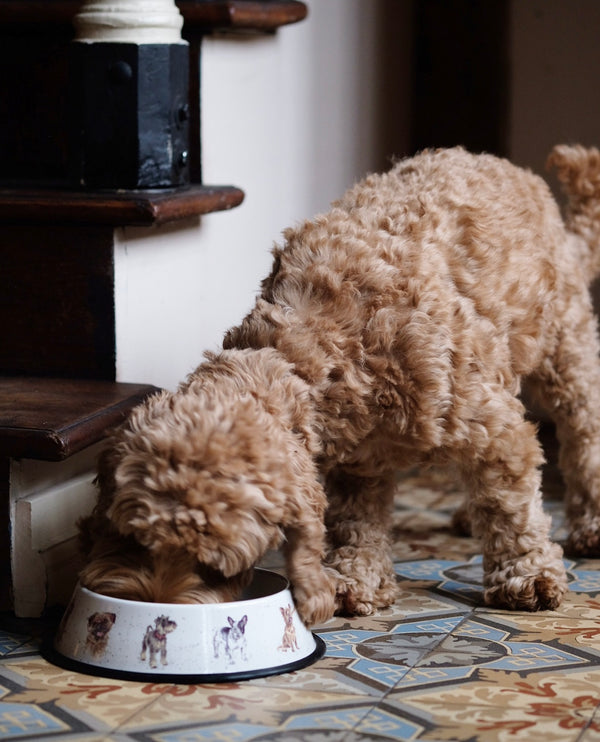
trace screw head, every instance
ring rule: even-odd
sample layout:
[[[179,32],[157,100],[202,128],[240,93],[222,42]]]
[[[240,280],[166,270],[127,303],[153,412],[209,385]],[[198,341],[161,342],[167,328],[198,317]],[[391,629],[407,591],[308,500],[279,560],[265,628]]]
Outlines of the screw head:
[[[133,78],[133,71],[130,65],[121,60],[112,64],[108,70],[108,74],[110,81],[116,84],[123,84],[129,81]]]

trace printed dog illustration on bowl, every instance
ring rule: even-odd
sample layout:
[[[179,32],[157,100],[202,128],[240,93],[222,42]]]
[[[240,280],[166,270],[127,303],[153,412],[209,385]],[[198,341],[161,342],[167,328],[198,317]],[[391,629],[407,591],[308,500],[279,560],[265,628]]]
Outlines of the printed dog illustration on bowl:
[[[282,642],[278,649],[282,651],[288,651],[286,650],[296,651],[299,647],[297,640],[295,628],[293,624],[293,617],[295,610],[289,603],[286,607],[279,607],[285,623],[285,627]]]
[[[106,649],[108,641],[108,635],[116,620],[116,614],[109,612],[96,612],[89,616],[87,620],[86,649],[90,652],[91,656],[97,658],[101,656]]]
[[[160,652],[160,661],[163,666],[167,665],[167,635],[177,628],[177,623],[164,614],[155,619],[155,626],[148,625],[142,644],[142,649],[140,657],[142,661],[146,661],[147,652],[150,652],[149,661],[150,668],[156,669],[157,665],[156,657]]]
[[[237,622],[232,618],[228,616],[227,620],[229,625],[216,630],[213,641],[214,655],[216,660],[224,653],[229,664],[235,664],[237,658],[243,661],[247,661],[247,643],[245,634],[245,630],[248,619],[246,614]]]

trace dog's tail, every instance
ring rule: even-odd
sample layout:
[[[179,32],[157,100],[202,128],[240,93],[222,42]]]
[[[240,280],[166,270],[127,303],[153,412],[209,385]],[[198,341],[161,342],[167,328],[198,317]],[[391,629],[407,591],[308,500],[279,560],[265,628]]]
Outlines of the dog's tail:
[[[565,220],[568,229],[579,238],[582,263],[590,284],[600,273],[600,151],[595,148],[585,148],[580,145],[556,145],[548,157],[547,166],[556,169],[557,175],[568,198]]]

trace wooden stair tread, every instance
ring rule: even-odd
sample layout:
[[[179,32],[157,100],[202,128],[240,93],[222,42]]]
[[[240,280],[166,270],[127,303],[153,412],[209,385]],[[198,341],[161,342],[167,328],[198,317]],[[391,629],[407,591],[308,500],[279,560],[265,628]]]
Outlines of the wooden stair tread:
[[[185,20],[184,34],[187,28],[195,29],[199,28],[206,32],[223,29],[269,32],[275,31],[280,26],[298,22],[307,16],[307,5],[299,0],[175,0]],[[69,24],[81,5],[81,0],[0,0],[0,22],[4,24],[9,23],[18,23],[37,24],[58,23]]]
[[[0,223],[54,224],[59,223],[99,224],[115,226],[134,225],[158,225],[171,221],[233,208],[241,203],[244,197],[244,192],[233,186],[191,185],[173,189],[96,191],[32,188],[0,188]]]
[[[108,429],[120,423],[132,408],[159,389],[151,385],[92,380],[55,379],[27,377],[0,377],[0,457],[15,458],[28,458],[52,461],[60,461],[102,439]]]

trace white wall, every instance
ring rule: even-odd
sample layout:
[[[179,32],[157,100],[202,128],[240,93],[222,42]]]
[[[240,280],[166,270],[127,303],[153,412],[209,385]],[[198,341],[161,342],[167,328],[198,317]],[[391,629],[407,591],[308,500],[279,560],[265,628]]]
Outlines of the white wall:
[[[218,348],[226,329],[240,320],[252,304],[261,280],[270,270],[272,246],[285,227],[324,209],[361,175],[379,166],[376,129],[380,112],[374,99],[378,77],[377,44],[381,2],[358,0],[320,0],[309,4],[309,19],[283,28],[273,36],[219,36],[205,39],[202,54],[202,113],[203,179],[206,184],[233,184],[245,190],[245,203],[230,212],[207,215],[200,220],[163,228],[129,228],[118,230],[115,251],[115,289],[118,381],[150,382],[170,389],[200,362],[203,350]]]

